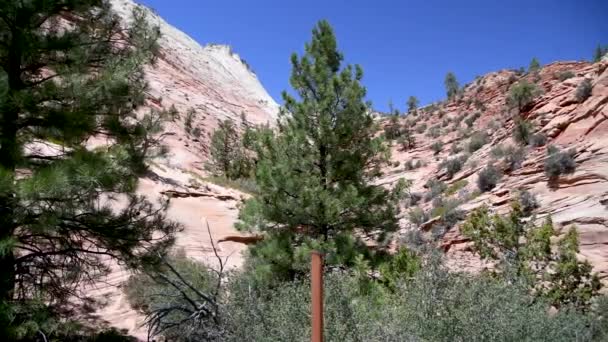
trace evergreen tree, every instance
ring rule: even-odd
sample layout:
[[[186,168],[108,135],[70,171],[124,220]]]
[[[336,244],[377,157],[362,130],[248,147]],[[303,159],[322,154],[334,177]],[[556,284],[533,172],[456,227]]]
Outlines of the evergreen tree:
[[[534,99],[540,95],[541,91],[535,84],[527,82],[526,80],[521,80],[510,87],[510,91],[506,100],[507,104],[509,107],[517,110],[517,113],[521,113],[525,109],[531,104],[533,103]]]
[[[536,57],[533,57],[531,61],[530,62],[528,70],[529,73],[535,73],[539,72],[541,67],[540,63]]]
[[[459,91],[459,85],[455,75],[451,72],[447,72],[444,83],[446,88],[446,93],[449,100],[453,100],[455,98]]]
[[[372,234],[380,241],[390,232],[397,228],[397,198],[401,187],[391,191],[371,183],[381,175],[381,167],[388,162],[388,150],[382,139],[376,136],[377,128],[365,99],[366,89],[360,84],[363,74],[359,66],[342,66],[343,55],[338,50],[333,30],[327,21],[320,21],[313,31],[312,41],[305,45],[305,54],[301,57],[292,54],[292,73],[290,81],[298,97],[283,93],[285,105],[281,112],[278,132],[265,131],[256,144],[257,161],[256,179],[260,195],[247,201],[241,211],[239,228],[265,232],[266,238],[251,250],[258,276],[273,279],[289,278],[308,267],[309,251],[314,248],[327,252],[327,262],[331,264],[347,264],[353,260],[362,244],[357,238]]]
[[[36,300],[50,307],[66,303],[65,299],[77,292],[80,283],[95,279],[107,271],[107,258],[114,258],[129,266],[137,266],[144,257],[168,246],[177,225],[164,220],[165,201],[157,207],[135,193],[138,177],[146,171],[145,160],[153,153],[160,152],[158,138],[164,113],[136,114],[136,110],[144,103],[146,86],[143,66],[153,60],[159,31],[148,26],[142,11],[134,11],[132,25],[124,28],[106,0],[50,0],[46,1],[3,1],[0,5],[0,174],[0,332],[3,341],[25,336],[34,325],[29,323],[36,312],[16,308]],[[93,146],[89,140],[94,137],[104,138],[110,145]]]
[[[212,134],[210,145],[210,160],[207,168],[214,174],[232,179],[249,177],[252,167],[252,163],[245,149],[244,143],[249,143],[250,133],[244,134],[242,139],[238,131],[236,126],[233,121],[227,119],[220,122],[217,129]]]
[[[603,47],[602,47],[599,43],[594,51],[593,58],[593,62],[597,62],[601,61],[602,57],[608,53],[608,45]]]
[[[411,114],[415,114],[418,107],[419,103],[418,99],[414,96],[410,96],[407,101],[408,113]]]

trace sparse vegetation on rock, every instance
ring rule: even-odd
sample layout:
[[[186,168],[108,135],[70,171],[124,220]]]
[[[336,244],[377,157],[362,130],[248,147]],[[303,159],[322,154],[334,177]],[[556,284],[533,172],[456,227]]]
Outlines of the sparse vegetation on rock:
[[[444,83],[446,90],[446,94],[449,100],[454,100],[460,89],[459,84],[453,72],[448,72],[445,78]]]
[[[535,98],[541,94],[541,91],[536,85],[525,80],[522,80],[511,86],[509,94],[507,98],[507,104],[510,108],[515,109],[520,113],[533,102]]]
[[[591,96],[592,92],[592,88],[593,88],[590,80],[586,78],[578,85],[575,94],[576,99],[579,103],[583,103],[587,98]]]
[[[488,136],[485,132],[481,131],[483,132],[476,132],[472,134],[467,145],[467,150],[470,154],[482,148],[488,141]]]
[[[556,180],[560,175],[565,174],[573,173],[576,168],[576,162],[574,158],[576,153],[574,149],[563,151],[558,148],[554,146],[550,145],[547,149],[547,156],[545,160],[544,169],[545,173],[550,180]]]
[[[502,175],[500,171],[494,165],[490,164],[483,169],[479,172],[477,182],[478,187],[480,191],[485,192],[493,189],[498,183]]]

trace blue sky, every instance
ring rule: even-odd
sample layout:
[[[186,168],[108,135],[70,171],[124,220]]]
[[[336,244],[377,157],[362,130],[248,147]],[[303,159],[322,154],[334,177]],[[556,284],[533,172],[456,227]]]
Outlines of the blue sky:
[[[364,83],[368,91],[368,97],[377,109],[386,110],[389,99],[402,110],[408,95],[415,95],[425,104],[445,97],[443,82],[446,72],[453,70],[461,84],[469,82],[477,75],[500,69],[526,66],[534,55],[544,64],[559,60],[589,60],[597,43],[608,44],[608,0],[516,0],[512,1],[484,0],[437,1],[433,0],[411,1],[383,0],[365,1],[309,0],[305,1],[269,0],[140,0],[139,2],[155,9],[166,21],[184,31],[202,44],[211,43],[228,44],[252,66],[265,88],[276,101],[281,103],[280,91],[289,88],[290,56],[292,52],[302,53],[305,41],[310,40],[312,28],[319,19],[328,19],[336,31],[339,48],[343,51],[347,62],[360,64],[364,71]]]

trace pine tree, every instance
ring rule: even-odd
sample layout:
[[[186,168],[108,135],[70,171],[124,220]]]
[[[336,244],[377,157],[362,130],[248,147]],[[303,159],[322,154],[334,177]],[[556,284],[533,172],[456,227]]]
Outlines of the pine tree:
[[[602,47],[599,43],[594,51],[593,58],[592,62],[597,62],[601,61],[602,57],[608,53],[608,46]]]
[[[530,62],[528,70],[529,73],[535,73],[539,72],[541,67],[540,63],[536,57],[533,57],[531,61]]]
[[[455,98],[459,91],[459,85],[455,75],[451,72],[447,72],[444,83],[446,88],[446,93],[449,100],[453,100]]]
[[[239,133],[236,126],[233,121],[227,119],[220,122],[217,129],[213,132],[210,144],[210,160],[207,168],[216,175],[226,177],[230,179],[234,179],[246,177],[250,175],[252,166],[244,147],[244,142]],[[251,135],[245,134],[245,138],[249,139]]]
[[[418,99],[414,96],[410,96],[407,101],[408,113],[411,114],[415,114],[418,107],[419,103]]]
[[[381,167],[388,162],[388,150],[382,139],[376,136],[377,126],[365,101],[366,89],[360,84],[363,74],[359,66],[342,66],[343,55],[338,51],[336,39],[328,22],[322,21],[314,28],[312,41],[305,46],[305,54],[301,57],[292,54],[292,73],[290,81],[298,98],[283,92],[285,105],[281,112],[278,132],[266,131],[257,141],[257,161],[256,179],[260,195],[247,201],[240,213],[241,222],[238,228],[265,231],[266,239],[251,250],[258,276],[275,279],[288,278],[307,268],[309,257],[308,251],[313,248],[328,252],[327,263],[342,264],[352,262],[362,244],[357,238],[367,234],[374,234],[380,240],[397,228],[397,190],[391,191],[371,183],[381,175]]]
[[[177,225],[165,220],[163,212],[166,202],[156,206],[135,193],[137,178],[146,171],[145,160],[159,150],[159,138],[164,113],[137,114],[136,110],[144,103],[146,86],[143,66],[153,60],[159,31],[148,26],[142,11],[135,10],[131,27],[124,28],[105,0],[52,0],[46,1],[3,1],[0,5],[0,145],[0,332],[7,341],[16,337],[11,333],[28,331],[15,328],[29,319],[11,308],[36,300],[48,305],[59,306],[78,289],[80,283],[94,279],[108,271],[104,259],[114,258],[129,266],[137,266],[143,258],[167,246]],[[89,140],[94,137],[102,139],[110,144],[93,146]]]

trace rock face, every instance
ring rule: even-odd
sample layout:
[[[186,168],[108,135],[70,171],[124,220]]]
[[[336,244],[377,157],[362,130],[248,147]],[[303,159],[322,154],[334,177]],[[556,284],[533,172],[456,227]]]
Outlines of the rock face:
[[[265,90],[247,64],[227,46],[219,45],[202,46],[146,8],[150,22],[161,29],[160,55],[155,65],[146,69],[149,82],[148,107],[157,109],[175,107],[180,114],[179,118],[165,125],[166,136],[163,142],[168,148],[168,156],[153,161],[148,176],[140,180],[138,191],[153,200],[161,196],[172,198],[167,218],[180,222],[185,228],[177,237],[176,248],[185,250],[187,256],[206,261],[214,261],[209,234],[206,228],[207,222],[221,257],[228,257],[228,267],[240,266],[242,260],[241,253],[247,246],[240,242],[255,241],[256,237],[246,237],[232,227],[238,215],[237,205],[246,194],[205,182],[204,162],[207,158],[209,134],[214,130],[220,120],[230,119],[241,125],[242,114],[250,124],[274,123],[278,112],[278,106]],[[98,320],[127,331],[143,341],[146,337],[145,328],[140,327],[144,319],[131,309],[121,290],[122,284],[130,275],[118,265],[112,265],[113,272],[102,282],[87,288],[88,293],[107,305],[92,315]],[[129,0],[111,0],[114,10],[127,20],[136,4]],[[189,128],[186,122],[188,110],[194,110]]]
[[[510,204],[519,189],[528,190],[536,196],[540,206],[535,212],[538,221],[550,214],[560,230],[575,224],[580,234],[580,258],[588,260],[606,284],[608,280],[608,61],[593,64],[584,62],[557,62],[544,66],[538,75],[519,76],[513,71],[504,70],[485,75],[466,87],[461,100],[438,104],[434,111],[422,109],[413,122],[426,122],[428,133],[435,126],[442,131],[434,138],[426,134],[415,133],[417,147],[403,152],[397,144],[393,147],[393,159],[401,163],[388,171],[385,182],[390,183],[402,177],[413,180],[413,191],[424,192],[424,184],[434,176],[453,186],[467,184],[453,196],[462,199],[461,209],[467,212],[483,204],[498,212],[507,212]],[[496,187],[488,192],[476,196],[478,172],[490,163],[501,166],[501,158],[492,157],[491,151],[498,146],[518,145],[513,139],[514,113],[506,108],[506,99],[510,85],[522,77],[536,83],[544,91],[520,115],[533,124],[536,132],[548,136],[547,145],[553,144],[563,149],[575,149],[576,172],[562,176],[551,184],[544,172],[544,162],[547,155],[546,146],[528,147],[521,167],[502,176]],[[468,240],[460,235],[457,223],[438,241],[447,253],[449,262],[461,269],[479,269],[483,264],[471,253]],[[469,133],[483,131],[488,134],[488,143],[471,154],[462,169],[449,180],[441,162],[456,155],[450,146],[455,143],[466,150]],[[575,96],[577,87],[585,78],[590,80],[593,87],[591,96],[579,104]],[[468,133],[463,130],[466,120],[456,130],[453,123],[475,113],[480,114]],[[422,160],[426,165],[413,170],[403,170],[403,164],[410,160]],[[402,221],[404,231],[422,229],[410,223],[406,213]],[[442,151],[435,156],[430,145],[438,141],[444,145]],[[559,79],[566,72],[572,72],[574,76],[563,80]],[[422,208],[430,208],[432,203],[422,203]],[[404,124],[410,118],[402,118]]]

